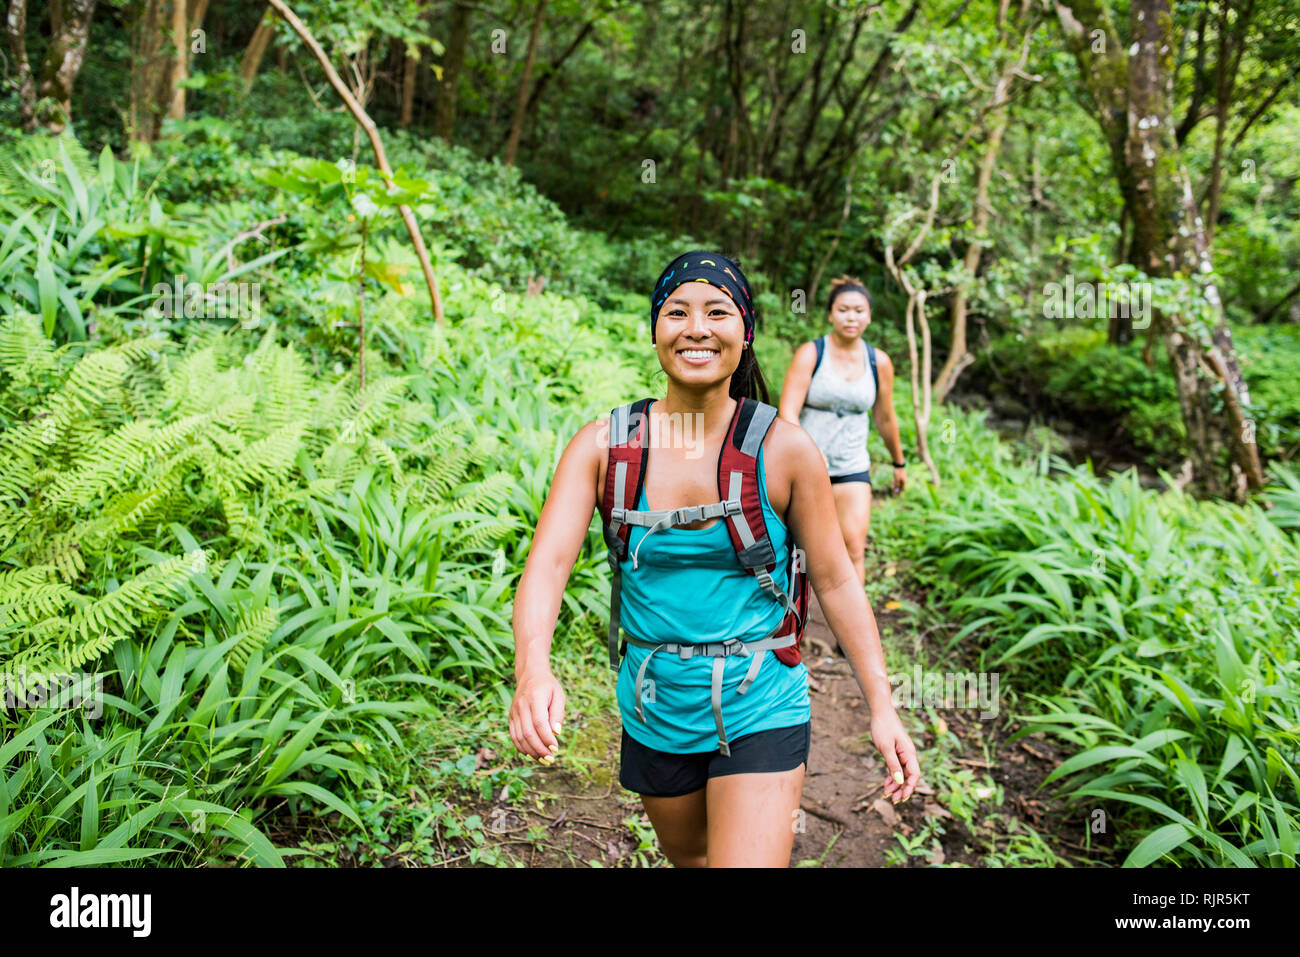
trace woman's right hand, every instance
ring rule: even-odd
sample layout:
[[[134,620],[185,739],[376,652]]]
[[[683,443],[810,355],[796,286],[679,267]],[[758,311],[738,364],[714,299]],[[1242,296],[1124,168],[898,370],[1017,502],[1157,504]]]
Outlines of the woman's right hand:
[[[548,668],[544,671],[528,672],[518,678],[509,716],[509,730],[512,741],[520,752],[538,759],[551,759],[558,750],[558,735],[562,728],[565,704],[565,696],[559,683]]]

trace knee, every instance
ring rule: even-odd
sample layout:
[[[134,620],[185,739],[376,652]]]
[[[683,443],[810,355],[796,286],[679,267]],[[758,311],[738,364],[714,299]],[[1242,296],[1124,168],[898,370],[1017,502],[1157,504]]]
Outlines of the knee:
[[[660,844],[665,855],[674,867],[683,868],[707,868],[707,845],[702,842],[692,842],[688,844],[665,844],[661,839]]]
[[[707,867],[707,835],[702,830],[700,834],[679,833],[666,840],[662,834],[657,835],[659,846],[664,855],[674,867]]]

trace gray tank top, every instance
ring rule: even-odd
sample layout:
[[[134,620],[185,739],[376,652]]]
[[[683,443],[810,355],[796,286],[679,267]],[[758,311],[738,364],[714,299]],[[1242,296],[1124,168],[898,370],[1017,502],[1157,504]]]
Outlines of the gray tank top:
[[[828,344],[822,361],[813,375],[800,417],[800,424],[827,457],[828,474],[832,476],[846,475],[868,470],[870,466],[867,442],[870,426],[870,413],[876,398],[876,386],[868,364],[866,343],[859,340],[862,347],[862,372],[850,382],[836,372],[830,357]]]

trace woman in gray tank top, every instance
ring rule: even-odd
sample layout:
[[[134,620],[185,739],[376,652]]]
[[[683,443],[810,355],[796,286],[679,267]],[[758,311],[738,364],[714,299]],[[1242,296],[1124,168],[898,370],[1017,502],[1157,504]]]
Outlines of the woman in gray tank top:
[[[869,528],[871,502],[870,465],[867,443],[872,416],[893,460],[895,493],[905,488],[906,475],[898,423],[893,406],[894,367],[888,356],[865,343],[863,334],[871,319],[869,299],[865,286],[856,278],[845,276],[833,281],[827,309],[832,330],[817,341],[806,343],[797,350],[785,377],[779,408],[781,417],[800,425],[813,439],[825,457],[844,541],[861,582],[865,584],[864,550]]]

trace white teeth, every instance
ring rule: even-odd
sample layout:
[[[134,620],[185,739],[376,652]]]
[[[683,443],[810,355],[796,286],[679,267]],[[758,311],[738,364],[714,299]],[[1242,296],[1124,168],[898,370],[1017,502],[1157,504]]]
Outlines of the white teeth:
[[[684,350],[680,353],[685,357],[696,358],[708,358],[715,354],[712,350]]]

